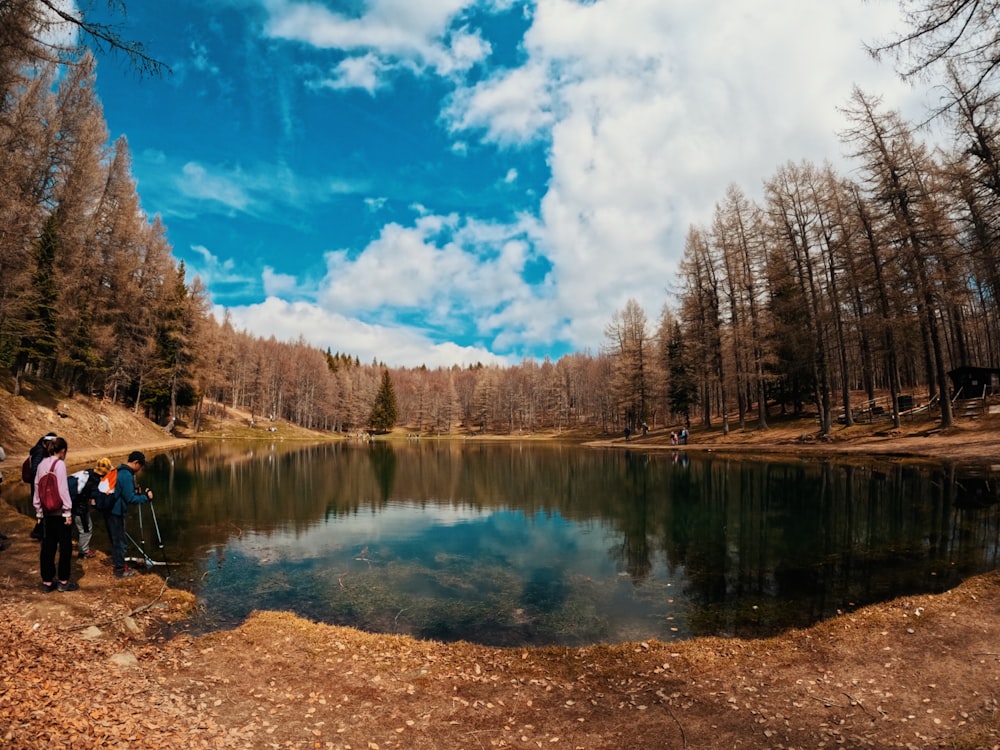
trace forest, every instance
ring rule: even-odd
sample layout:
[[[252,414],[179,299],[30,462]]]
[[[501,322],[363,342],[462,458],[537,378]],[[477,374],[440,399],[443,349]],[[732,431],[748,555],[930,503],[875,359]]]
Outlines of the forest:
[[[502,432],[585,429],[605,432],[693,423],[728,431],[732,422],[761,429],[782,413],[815,414],[820,435],[855,419],[860,405],[879,401],[898,426],[903,403],[933,403],[944,427],[954,420],[948,371],[963,364],[1000,368],[1000,126],[993,59],[979,39],[962,38],[971,21],[996,10],[996,3],[910,3],[912,30],[872,54],[900,59],[906,76],[942,69],[943,103],[930,119],[943,138],[885,107],[877,95],[857,89],[842,108],[849,126],[839,135],[851,160],[846,174],[829,165],[790,160],[754,186],[731,185],[719,198],[710,225],[689,227],[677,278],[663,280],[672,293],[652,319],[634,300],[613,314],[595,350],[504,367],[393,368],[391,350],[369,364],[352,355],[255,335],[213,315],[207,290],[174,258],[165,223],[142,208],[125,135],[111,139],[95,89],[96,62],[83,42],[59,49],[40,39],[52,2],[13,0],[0,3],[0,366],[10,373],[16,396],[29,378],[43,380],[69,395],[84,393],[127,405],[169,428],[181,421],[197,430],[203,417],[227,406],[317,429],[347,431],[401,427],[417,433]],[[142,49],[83,26],[92,40],[122,47],[138,67],[155,66]]]

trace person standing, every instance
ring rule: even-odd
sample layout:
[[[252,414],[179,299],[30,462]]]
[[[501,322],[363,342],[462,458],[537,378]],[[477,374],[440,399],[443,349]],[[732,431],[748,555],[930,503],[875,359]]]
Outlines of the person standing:
[[[56,438],[56,433],[50,432],[42,436],[29,451],[29,455],[25,466],[22,467],[22,480],[33,487],[36,474],[39,463],[49,455],[50,442]],[[42,524],[38,522],[30,534],[31,538],[41,542],[42,536]]]
[[[152,490],[141,490],[135,482],[135,477],[145,465],[146,459],[141,451],[134,451],[128,455],[128,459],[115,470],[113,494],[113,499],[108,510],[103,513],[111,547],[112,561],[116,578],[129,578],[136,575],[135,571],[127,567],[125,558],[126,546],[125,518],[130,505],[151,502],[153,498]]]
[[[69,492],[65,462],[68,446],[64,438],[56,437],[48,442],[49,455],[39,462],[34,479],[33,503],[36,516],[42,528],[40,555],[41,590],[46,594],[56,590],[65,592],[78,590],[79,586],[70,580],[72,556],[72,503]],[[48,509],[43,501],[43,495],[56,494],[58,501],[54,507]],[[58,568],[55,562],[58,551]]]
[[[73,500],[73,516],[78,535],[77,551],[80,559],[93,559],[96,555],[90,548],[90,543],[93,533],[93,526],[90,512],[99,483],[112,467],[110,459],[106,458],[101,458],[93,469],[85,469],[74,473],[70,478],[70,493]]]

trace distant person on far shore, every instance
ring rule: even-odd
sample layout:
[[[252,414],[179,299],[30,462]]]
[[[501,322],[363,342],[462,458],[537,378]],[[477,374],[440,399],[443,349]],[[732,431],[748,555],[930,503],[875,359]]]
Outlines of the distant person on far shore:
[[[39,560],[42,582],[41,589],[45,594],[56,590],[65,592],[78,590],[79,586],[70,580],[72,557],[72,501],[70,496],[65,462],[68,446],[65,438],[57,437],[48,441],[49,455],[41,460],[35,474],[33,501],[36,517],[42,525],[42,536]],[[58,569],[55,561],[58,552]]]

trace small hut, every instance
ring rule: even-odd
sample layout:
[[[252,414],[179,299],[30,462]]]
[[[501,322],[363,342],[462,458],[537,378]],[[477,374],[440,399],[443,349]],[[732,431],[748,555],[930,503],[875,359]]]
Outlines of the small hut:
[[[948,373],[953,385],[953,398],[981,398],[991,395],[1000,395],[1000,368],[987,368],[962,365]]]

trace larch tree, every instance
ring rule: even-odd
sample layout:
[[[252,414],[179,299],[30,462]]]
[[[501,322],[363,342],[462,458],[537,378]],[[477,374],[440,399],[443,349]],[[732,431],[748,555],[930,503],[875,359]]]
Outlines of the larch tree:
[[[916,142],[911,131],[896,112],[881,112],[881,101],[855,88],[850,105],[845,111],[851,123],[843,138],[855,147],[855,156],[861,161],[872,199],[884,206],[889,222],[885,229],[890,235],[889,240],[902,248],[902,264],[906,269],[924,340],[927,378],[930,394],[938,396],[942,427],[950,427],[953,422],[951,403],[947,384],[944,345],[941,328],[943,301],[940,296],[938,271],[947,259],[949,239],[942,224],[943,216],[925,180],[930,163],[923,148]]]
[[[976,93],[991,86],[1000,65],[1000,3],[995,0],[898,0],[906,28],[886,40],[870,42],[866,47],[876,60],[887,58],[893,60],[900,75],[907,80],[927,78],[935,71],[949,67],[962,71],[966,84],[962,89],[968,93]],[[947,109],[952,102],[946,102],[942,109]]]
[[[692,226],[686,238],[684,253],[680,265],[680,281],[681,287],[680,314],[692,360],[697,363],[703,427],[711,428],[713,403],[718,402],[723,424],[723,433],[728,434],[729,427],[725,380],[725,362],[722,344],[722,324],[719,286],[706,231]],[[716,392],[719,398],[712,398]]]
[[[800,353],[811,365],[814,384],[814,402],[819,412],[820,434],[827,435],[832,428],[831,399],[832,383],[830,367],[831,325],[829,306],[824,287],[820,248],[821,229],[814,205],[810,202],[809,187],[814,178],[814,166],[804,162],[802,165],[785,164],[765,186],[767,210],[778,246],[786,253],[789,262],[786,266],[799,288],[800,298],[804,304],[804,320],[812,346]]]
[[[634,299],[629,299],[623,309],[614,313],[611,322],[605,329],[605,336],[609,353],[613,362],[613,378],[610,385],[624,426],[633,431],[641,428],[649,419],[651,369],[653,361],[646,314]]]

